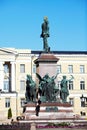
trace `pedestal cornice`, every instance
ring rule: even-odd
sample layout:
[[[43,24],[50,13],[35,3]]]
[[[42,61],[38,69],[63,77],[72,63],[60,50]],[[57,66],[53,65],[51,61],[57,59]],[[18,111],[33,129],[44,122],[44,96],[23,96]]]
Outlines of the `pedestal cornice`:
[[[50,53],[43,53],[34,61],[35,63],[36,64],[40,62],[56,62],[60,59],[58,58],[54,55],[55,54]]]

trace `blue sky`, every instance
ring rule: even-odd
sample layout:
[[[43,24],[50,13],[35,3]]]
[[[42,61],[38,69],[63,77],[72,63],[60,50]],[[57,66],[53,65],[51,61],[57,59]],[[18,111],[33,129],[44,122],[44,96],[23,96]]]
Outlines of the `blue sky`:
[[[48,39],[48,43],[51,48],[51,50],[64,51],[87,51],[87,8],[87,1],[85,0],[0,0],[0,47],[10,47],[23,49],[39,50],[43,50],[43,41],[41,37],[40,39],[41,29],[41,25],[43,21],[43,17],[47,15],[49,22],[49,28],[50,36]]]

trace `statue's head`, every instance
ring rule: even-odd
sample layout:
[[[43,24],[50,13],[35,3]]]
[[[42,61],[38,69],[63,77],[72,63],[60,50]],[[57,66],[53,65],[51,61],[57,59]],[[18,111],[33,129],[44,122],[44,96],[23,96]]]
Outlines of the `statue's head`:
[[[48,17],[46,16],[44,16],[44,21],[48,21]]]
[[[47,80],[49,77],[49,75],[47,74],[44,76]]]
[[[64,74],[63,79],[66,79],[66,76]]]
[[[31,78],[31,76],[29,75],[27,75],[27,80],[30,80]]]
[[[44,78],[47,79],[49,78],[49,75],[47,74],[45,74]]]

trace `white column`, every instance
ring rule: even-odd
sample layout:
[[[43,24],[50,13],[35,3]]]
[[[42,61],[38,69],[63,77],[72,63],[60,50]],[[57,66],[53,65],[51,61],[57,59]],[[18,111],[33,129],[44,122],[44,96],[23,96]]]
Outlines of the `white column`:
[[[4,67],[3,64],[5,63],[0,61],[0,89],[3,90],[4,80]]]
[[[16,82],[15,79],[15,62],[11,62],[11,89],[12,91],[16,91],[15,82]]]

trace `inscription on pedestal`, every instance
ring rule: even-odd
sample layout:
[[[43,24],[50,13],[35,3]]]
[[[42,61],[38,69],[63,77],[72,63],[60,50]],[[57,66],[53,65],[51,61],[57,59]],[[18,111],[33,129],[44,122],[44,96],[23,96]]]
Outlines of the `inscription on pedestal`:
[[[46,107],[46,112],[58,112],[58,107],[54,106],[52,107],[47,106],[49,107]]]

